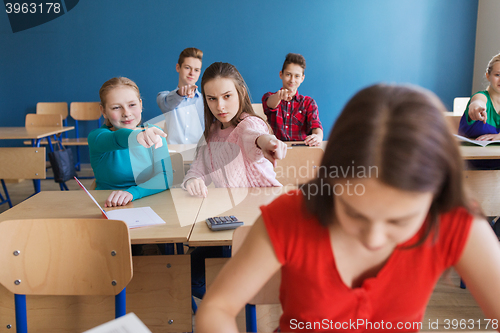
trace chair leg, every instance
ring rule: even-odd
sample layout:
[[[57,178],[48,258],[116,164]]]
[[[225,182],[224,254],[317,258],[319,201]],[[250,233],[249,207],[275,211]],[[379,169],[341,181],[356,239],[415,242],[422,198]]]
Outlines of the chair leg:
[[[461,278],[460,281],[460,288],[462,289],[466,289],[466,286],[463,280]]]
[[[246,326],[246,331],[249,332],[257,332],[257,327],[256,310],[256,306],[252,304],[246,304],[245,308]]]
[[[16,327],[16,332],[19,333],[27,333],[27,324],[26,303],[26,295],[15,294],[15,305]]]
[[[76,146],[77,164],[76,162],[75,167],[76,171],[81,171],[80,153],[80,151],[79,146]]]
[[[0,193],[0,204],[7,203],[8,203],[10,208],[14,207],[13,206],[8,192],[7,189],[6,185],[3,179],[1,181],[4,192],[6,197],[4,201],[4,198],[3,198]]]
[[[124,288],[120,293],[115,296],[115,318],[118,318],[125,315],[126,313],[126,288]]]

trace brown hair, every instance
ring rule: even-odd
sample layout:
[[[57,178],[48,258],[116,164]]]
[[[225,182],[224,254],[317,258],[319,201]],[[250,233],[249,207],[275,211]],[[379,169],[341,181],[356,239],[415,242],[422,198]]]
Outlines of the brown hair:
[[[232,126],[237,126],[240,121],[241,115],[243,112],[261,119],[265,122],[265,120],[258,116],[253,109],[248,91],[248,88],[243,78],[235,66],[228,63],[215,62],[206,69],[202,77],[201,84],[201,92],[203,96],[205,125],[204,136],[205,139],[208,143],[212,125],[218,121],[210,110],[206,98],[204,88],[206,83],[217,78],[222,78],[231,79],[233,82],[237,91],[239,100],[239,107],[238,111],[231,121]]]
[[[288,53],[282,67],[282,72],[283,74],[286,68],[289,64],[296,64],[300,66],[303,70],[303,75],[306,67],[306,63],[305,59],[302,55],[294,53]]]
[[[491,74],[492,69],[496,62],[500,61],[500,53],[498,54],[497,54],[490,60],[486,69],[486,72],[488,75]]]
[[[336,182],[324,171],[333,166],[341,170],[348,170],[349,166],[362,167],[366,170],[376,166],[378,180],[385,184],[404,191],[425,192],[433,192],[434,196],[428,216],[429,220],[425,231],[417,245],[424,241],[431,231],[437,227],[439,214],[446,212],[455,207],[463,206],[471,211],[470,205],[464,194],[462,176],[463,163],[455,140],[448,129],[443,113],[446,109],[438,98],[431,92],[418,87],[404,86],[395,86],[379,84],[361,90],[347,103],[332,129],[322,161],[318,177],[302,187],[304,194],[306,210],[316,216],[322,225],[328,225],[334,222],[334,206],[333,193],[321,193],[321,195],[312,195],[311,186],[331,185]],[[357,175],[352,178],[361,177]]]
[[[179,66],[182,66],[183,62],[184,62],[185,58],[191,57],[199,59],[201,62],[203,57],[203,52],[200,50],[196,48],[192,47],[189,48],[187,48],[182,51],[179,56],[178,61]]]
[[[110,79],[104,83],[101,87],[99,91],[100,102],[101,106],[105,109],[106,97],[109,92],[110,91],[118,87],[123,86],[131,88],[135,91],[139,100],[141,99],[139,88],[135,82],[125,77],[115,77]],[[106,124],[108,127],[112,126],[108,119],[106,119]]]

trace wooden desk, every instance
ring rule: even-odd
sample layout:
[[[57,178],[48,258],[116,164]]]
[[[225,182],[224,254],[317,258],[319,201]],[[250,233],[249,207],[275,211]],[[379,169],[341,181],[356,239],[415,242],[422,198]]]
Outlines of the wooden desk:
[[[209,217],[218,216],[234,215],[246,225],[252,225],[260,215],[260,206],[267,204],[283,193],[294,187],[265,187],[263,188],[209,188],[207,198],[204,199],[188,242],[189,246],[224,246],[231,245],[233,230],[217,231],[211,231],[206,224],[205,220]]]
[[[133,278],[127,287],[127,312],[135,312],[153,332],[192,332],[190,273],[190,255],[152,255],[152,256],[133,256]],[[27,300],[30,322],[30,330],[37,332],[82,332],[114,318],[114,296],[72,296],[64,297],[30,296]],[[189,196],[187,192],[181,189],[172,189],[134,201],[124,208],[150,206],[166,221],[165,225],[138,228],[130,230],[132,244],[146,244],[180,242],[186,242],[189,236],[203,199]],[[0,215],[0,222],[11,219],[80,217],[84,218],[103,218],[99,210],[84,191],[43,191],[8,210]],[[9,324],[15,327],[14,305],[13,294],[0,285],[0,327],[4,328]],[[90,191],[102,206],[111,191]]]
[[[63,127],[36,127],[32,128],[20,127],[0,127],[0,140],[7,139],[30,139],[34,141],[34,146],[39,146],[40,139],[47,137],[69,131],[75,128],[72,126],[67,126]]]
[[[284,142],[286,143],[288,147],[292,147],[293,144],[302,144],[305,142],[301,141],[288,141]],[[322,148],[324,151],[326,147],[328,141],[322,141],[320,145],[318,147]]]
[[[460,146],[460,151],[463,159],[468,160],[479,160],[496,159],[500,159],[500,145],[490,145],[485,147],[477,146]]]
[[[186,191],[180,189],[172,189],[134,201],[124,207],[106,208],[108,210],[150,206],[167,224],[138,228],[129,230],[132,244],[178,243],[187,242],[194,222],[204,198],[191,197]],[[12,219],[48,218],[102,218],[100,211],[84,191],[43,191],[0,214],[0,222]],[[90,191],[103,208],[104,202],[112,191]]]

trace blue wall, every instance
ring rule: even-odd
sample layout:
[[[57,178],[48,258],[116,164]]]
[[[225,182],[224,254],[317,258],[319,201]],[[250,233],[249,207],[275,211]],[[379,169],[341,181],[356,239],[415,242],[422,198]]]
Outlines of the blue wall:
[[[204,1],[138,0],[80,0],[76,7],[59,18],[28,30],[12,33],[6,13],[0,13],[0,126],[23,126],[26,113],[34,113],[38,101],[98,101],[98,88],[112,76],[126,76],[137,82],[142,94],[144,105],[144,120],[160,114],[154,98],[158,91],[175,88],[178,78],[175,67],[179,52],[186,47],[194,46],[203,50],[205,55],[202,70],[215,61],[230,62],[237,66],[248,84],[254,102],[258,102],[265,92],[279,90],[281,82],[278,74],[285,56],[289,52],[302,53],[307,61],[306,78],[299,91],[314,98],[319,105],[320,117],[328,134],[343,105],[360,88],[379,81],[418,84],[435,92],[450,110],[454,96],[467,96],[471,93],[478,1],[474,0],[297,0],[279,1],[271,0],[245,1],[223,0]],[[0,141],[0,146],[13,144]]]

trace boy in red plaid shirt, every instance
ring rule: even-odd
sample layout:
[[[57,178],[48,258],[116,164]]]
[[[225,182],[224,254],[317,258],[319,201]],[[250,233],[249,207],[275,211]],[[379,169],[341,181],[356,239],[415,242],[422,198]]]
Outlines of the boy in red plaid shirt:
[[[323,138],[323,129],[319,118],[317,104],[311,97],[300,95],[297,90],[305,78],[304,71],[306,67],[305,58],[299,54],[289,53],[286,57],[283,67],[279,74],[280,77],[283,82],[283,87],[275,93],[269,92],[264,95],[262,99],[263,108],[269,123],[275,134],[278,139],[284,141],[301,141],[310,146],[319,146]]]

